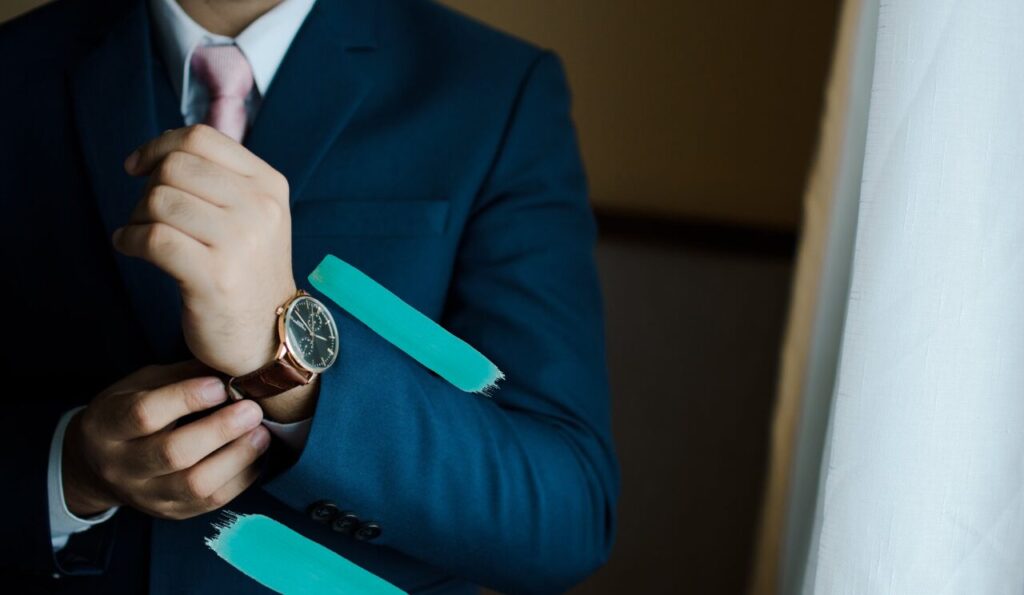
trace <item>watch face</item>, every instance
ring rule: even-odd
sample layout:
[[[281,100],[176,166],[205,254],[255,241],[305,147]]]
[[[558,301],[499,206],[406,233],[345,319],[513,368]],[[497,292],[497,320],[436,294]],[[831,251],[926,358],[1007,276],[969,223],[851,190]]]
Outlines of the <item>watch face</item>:
[[[334,320],[328,309],[320,302],[312,297],[302,296],[291,302],[285,316],[285,341],[291,355],[300,365],[314,372],[322,372],[333,364],[338,355],[338,334]]]

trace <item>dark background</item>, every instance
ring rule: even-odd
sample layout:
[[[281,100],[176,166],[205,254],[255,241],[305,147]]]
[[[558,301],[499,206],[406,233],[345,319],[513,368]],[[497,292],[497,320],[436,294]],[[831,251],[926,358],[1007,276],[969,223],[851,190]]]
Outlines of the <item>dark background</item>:
[[[788,299],[793,235],[731,228],[666,225],[659,232],[638,222],[628,226],[606,218],[597,257],[603,278],[608,316],[609,362],[613,393],[614,429],[623,475],[619,533],[611,562],[577,591],[582,594],[661,593],[735,594],[744,592],[758,517],[776,372],[777,353]]]

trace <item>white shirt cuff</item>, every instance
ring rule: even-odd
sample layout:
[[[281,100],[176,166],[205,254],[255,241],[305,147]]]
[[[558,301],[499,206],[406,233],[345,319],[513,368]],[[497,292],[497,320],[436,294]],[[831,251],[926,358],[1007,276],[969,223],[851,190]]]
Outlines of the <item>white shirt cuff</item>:
[[[74,415],[86,407],[82,406],[69,411],[62,416],[53,435],[49,454],[47,488],[48,494],[49,522],[52,546],[55,552],[63,549],[72,534],[83,531],[108,520],[118,511],[117,506],[98,515],[85,519],[74,515],[67,507],[64,495],[62,477],[62,456],[64,436],[68,425]]]
[[[295,451],[301,451],[304,447],[307,441],[310,431],[312,423],[312,417],[307,419],[291,423],[279,423],[264,419],[263,423],[268,429],[272,433],[276,436],[290,448]]]

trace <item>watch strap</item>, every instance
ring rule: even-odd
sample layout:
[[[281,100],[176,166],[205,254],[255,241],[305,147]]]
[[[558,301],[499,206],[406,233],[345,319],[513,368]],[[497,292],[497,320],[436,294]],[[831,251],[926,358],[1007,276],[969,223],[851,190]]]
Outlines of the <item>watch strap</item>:
[[[279,358],[257,370],[245,375],[231,378],[228,383],[229,392],[233,398],[238,399],[246,398],[256,400],[275,396],[299,386],[305,385],[312,381],[316,374],[310,371],[301,369],[289,362],[284,358]]]

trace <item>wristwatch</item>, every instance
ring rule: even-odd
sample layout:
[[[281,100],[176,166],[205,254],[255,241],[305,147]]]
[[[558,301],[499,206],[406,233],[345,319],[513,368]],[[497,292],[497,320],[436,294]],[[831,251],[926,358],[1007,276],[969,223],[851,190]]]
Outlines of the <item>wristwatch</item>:
[[[278,395],[296,387],[308,384],[332,365],[337,359],[339,347],[337,326],[331,313],[325,305],[301,289],[292,299],[276,309],[279,346],[272,362],[253,372],[232,378],[227,383],[228,391],[233,399],[263,399]]]

